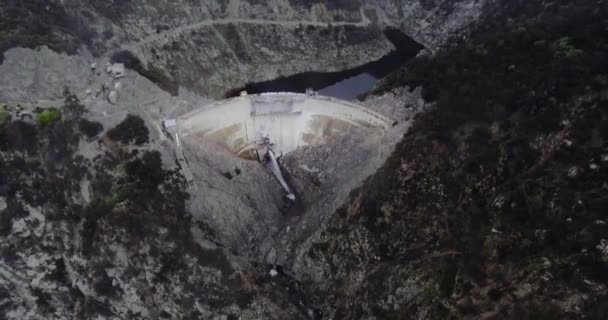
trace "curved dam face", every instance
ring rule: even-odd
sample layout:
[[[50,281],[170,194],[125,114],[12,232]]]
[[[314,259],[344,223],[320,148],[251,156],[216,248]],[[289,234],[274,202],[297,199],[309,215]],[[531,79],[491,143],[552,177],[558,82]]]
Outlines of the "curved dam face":
[[[191,186],[189,208],[195,219],[217,231],[216,236],[234,250],[256,261],[287,266],[302,258],[300,254],[317,232],[321,232],[325,220],[347,199],[350,192],[382,165],[400,136],[408,126],[404,121],[395,125],[393,120],[380,113],[391,114],[380,106],[370,105],[373,110],[354,103],[315,94],[279,93],[264,93],[237,97],[208,104],[165,121],[165,128],[177,143],[176,154]],[[272,143],[271,148],[277,156],[284,155],[278,162],[281,169],[274,170],[264,161],[263,141]],[[256,157],[259,161],[251,161],[250,156]]]
[[[287,154],[303,146],[318,146],[328,143],[330,139],[348,134],[357,128],[364,128],[383,131],[391,126],[391,120],[375,112],[350,102],[314,94],[278,93],[264,93],[266,94],[246,95],[217,102],[179,116],[176,120],[177,127],[181,139],[199,139],[217,144],[240,156],[247,158],[250,150],[256,147],[262,136],[269,136],[277,153]]]

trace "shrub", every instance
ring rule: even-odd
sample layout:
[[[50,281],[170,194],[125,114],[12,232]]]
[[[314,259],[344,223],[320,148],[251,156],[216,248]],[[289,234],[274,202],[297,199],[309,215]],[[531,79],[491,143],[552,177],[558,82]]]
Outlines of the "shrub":
[[[153,151],[155,152],[147,152],[140,158],[132,160],[125,165],[125,170],[129,178],[130,182],[135,182],[140,189],[151,190],[156,189],[159,184],[164,180],[164,173],[162,169],[162,160],[159,152]]]
[[[73,119],[81,117],[84,112],[86,112],[85,106],[83,105],[75,94],[71,93],[66,86],[63,93],[64,101],[64,105],[63,107],[64,111],[69,118]]]
[[[558,55],[562,55],[566,57],[571,58],[579,56],[584,53],[584,51],[575,47],[572,42],[573,42],[571,38],[569,37],[563,37],[559,39],[558,39],[554,44],[556,52]]]
[[[17,120],[0,127],[0,150],[4,151],[9,150],[30,151],[28,152],[36,151],[38,131],[34,126],[22,121]]]
[[[0,126],[5,124],[11,121],[12,117],[10,113],[11,112],[9,112],[5,110],[0,110]]]
[[[99,134],[103,131],[103,125],[100,123],[87,120],[83,118],[82,118],[78,120],[78,129],[89,138],[93,138]]]
[[[133,143],[139,145],[149,142],[149,131],[145,125],[144,120],[136,116],[129,114],[122,122],[115,127],[108,131],[107,135],[111,140],[119,142],[125,144]]]
[[[61,113],[57,108],[53,107],[52,107],[47,110],[46,110],[39,114],[38,119],[41,125],[49,125],[61,120]]]
[[[125,194],[119,191],[112,191],[110,195],[104,198],[104,204],[111,208],[113,208],[120,203],[125,200],[126,197]]]

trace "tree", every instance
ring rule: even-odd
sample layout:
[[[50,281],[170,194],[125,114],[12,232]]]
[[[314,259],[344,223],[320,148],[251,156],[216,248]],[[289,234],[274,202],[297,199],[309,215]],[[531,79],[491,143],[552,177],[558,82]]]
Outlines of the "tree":
[[[149,131],[145,124],[144,120],[134,115],[128,114],[126,118],[119,124],[115,127],[109,130],[107,133],[108,136],[111,140],[126,144],[134,143],[136,145],[140,145],[149,142]]]

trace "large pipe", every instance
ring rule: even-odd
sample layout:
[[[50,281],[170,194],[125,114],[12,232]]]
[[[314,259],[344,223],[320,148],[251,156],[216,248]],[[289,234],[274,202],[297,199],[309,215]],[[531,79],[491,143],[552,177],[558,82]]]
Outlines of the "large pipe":
[[[276,157],[273,151],[269,148],[268,149],[268,153],[270,160],[269,164],[271,172],[272,172],[279,182],[283,188],[287,193],[286,197],[291,200],[295,202],[296,197],[290,189],[283,177]]]

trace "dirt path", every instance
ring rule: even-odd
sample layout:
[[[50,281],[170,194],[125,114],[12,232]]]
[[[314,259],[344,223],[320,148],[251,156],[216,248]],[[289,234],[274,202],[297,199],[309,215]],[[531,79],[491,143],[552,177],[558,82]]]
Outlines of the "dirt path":
[[[178,27],[155,34],[153,34],[137,42],[123,45],[121,49],[130,51],[135,50],[140,47],[156,41],[175,36],[187,31],[195,30],[200,28],[208,26],[232,24],[274,25],[277,25],[289,28],[294,28],[300,26],[310,26],[321,27],[340,26],[368,27],[372,22],[361,12],[362,21],[358,22],[350,22],[340,21],[328,23],[327,22],[296,20],[295,21],[279,20],[250,19],[238,18],[231,18],[223,19],[207,20],[196,23]]]

